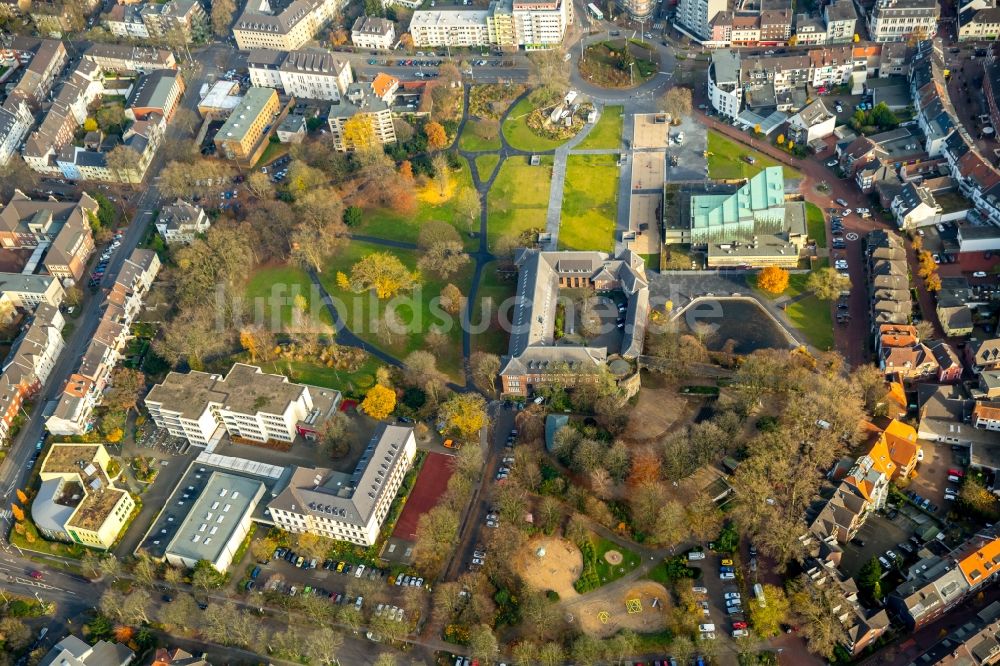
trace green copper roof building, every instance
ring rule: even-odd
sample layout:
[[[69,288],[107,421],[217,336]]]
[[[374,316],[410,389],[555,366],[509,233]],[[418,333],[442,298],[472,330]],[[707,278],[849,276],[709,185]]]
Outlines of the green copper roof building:
[[[779,233],[785,226],[786,210],[784,192],[784,178],[781,166],[767,167],[752,178],[735,192],[728,194],[704,194],[692,196],[690,200],[691,214],[691,242],[695,244],[709,243],[715,241],[751,241],[755,235]]]

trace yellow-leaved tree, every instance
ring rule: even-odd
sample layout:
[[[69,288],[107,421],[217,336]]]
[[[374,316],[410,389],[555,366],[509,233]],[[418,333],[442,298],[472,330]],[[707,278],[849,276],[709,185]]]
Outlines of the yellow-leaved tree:
[[[488,422],[485,399],[480,395],[475,393],[456,394],[441,406],[439,414],[448,429],[456,431],[462,438],[470,438],[476,435]]]
[[[776,266],[768,266],[759,273],[757,279],[757,287],[772,294],[777,294],[781,293],[787,289],[789,282],[789,275],[788,271]]]
[[[21,503],[27,505],[28,501],[27,495],[20,489],[16,489],[16,494],[18,498]]]
[[[16,504],[12,504],[11,507],[12,513],[14,517],[18,522],[23,521],[25,516],[22,508]]]
[[[367,393],[359,407],[363,412],[376,419],[383,419],[389,416],[395,408],[396,400],[396,395],[394,391],[380,384],[375,384]]]
[[[379,299],[387,299],[401,292],[412,290],[419,281],[420,277],[419,272],[409,270],[396,255],[388,252],[377,252],[368,255],[353,265],[351,269],[350,284],[354,291],[361,292],[374,289]]]
[[[347,147],[360,151],[373,150],[378,144],[377,138],[373,121],[369,115],[365,114],[357,114],[345,121],[343,129],[343,140]]]

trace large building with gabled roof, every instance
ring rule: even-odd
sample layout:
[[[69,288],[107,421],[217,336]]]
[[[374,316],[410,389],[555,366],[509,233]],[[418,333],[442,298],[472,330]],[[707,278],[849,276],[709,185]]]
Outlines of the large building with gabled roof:
[[[643,259],[628,249],[615,257],[597,251],[568,251],[548,252],[524,249],[519,251],[515,261],[519,272],[508,353],[503,359],[500,375],[503,393],[512,396],[528,396],[540,388],[557,381],[564,385],[571,385],[597,375],[611,356],[617,354],[626,359],[633,359],[641,354],[649,311],[649,291]],[[622,291],[626,300],[620,348],[610,350],[605,346],[567,343],[556,330],[557,310],[560,288]]]
[[[415,457],[416,445],[412,427],[379,424],[353,472],[349,474],[326,468],[295,468],[287,484],[267,506],[276,526],[289,532],[314,534],[367,547],[375,544],[382,523],[401,484]]]

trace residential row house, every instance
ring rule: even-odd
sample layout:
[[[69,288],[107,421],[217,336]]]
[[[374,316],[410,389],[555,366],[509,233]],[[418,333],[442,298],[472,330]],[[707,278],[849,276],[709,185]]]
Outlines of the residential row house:
[[[887,599],[886,606],[905,626],[911,632],[916,631],[942,616],[971,595],[978,592],[994,582],[1000,569],[1000,539],[991,532],[975,536],[945,556],[934,555],[925,550],[921,551],[922,558],[906,571],[906,581],[896,588]]]
[[[104,72],[127,73],[144,73],[162,69],[177,69],[176,57],[168,50],[149,47],[96,43],[88,48],[84,53],[83,59],[93,62]]]
[[[887,501],[890,481],[905,479],[911,475],[918,461],[920,449],[915,428],[893,418],[883,429],[871,423],[867,429],[872,433],[867,452],[856,460],[839,482],[833,495],[810,525],[809,534],[820,540],[843,544],[849,542],[864,524],[871,513],[885,507]]]
[[[45,39],[39,40],[15,38],[7,49],[0,56],[14,68],[11,81],[15,81],[0,109],[0,166],[6,165],[20,149],[35,122],[34,113],[48,97],[56,82],[58,75],[67,61],[67,53],[62,41]]]
[[[80,280],[95,246],[91,229],[90,218],[97,215],[99,207],[96,201],[84,192],[79,201],[33,200],[18,189],[11,199],[0,211],[0,246],[7,249],[20,249],[41,248],[46,252],[41,263],[47,273],[69,284],[74,284]]]
[[[958,41],[995,41],[1000,34],[1000,10],[997,6],[996,0],[968,0],[960,3],[957,9],[957,33]]]
[[[869,296],[871,311],[872,332],[878,334],[884,325],[904,326],[909,324],[912,311],[912,302],[909,287],[909,281],[905,250],[901,237],[896,233],[877,230],[870,233],[866,238],[865,256],[868,268]]]
[[[414,11],[409,28],[415,47],[472,47],[493,46],[501,48],[521,48],[528,50],[550,49],[560,45],[573,18],[573,3],[568,0],[491,0],[487,9],[473,8],[462,8],[455,10],[427,9]]]
[[[1000,602],[995,601],[976,613],[974,617],[966,619],[938,642],[913,659],[913,664],[934,664],[938,666],[991,666],[1000,662]]]
[[[186,42],[190,43],[195,37],[207,34],[209,19],[199,0],[168,0],[164,3],[148,2],[141,4],[115,4],[102,18],[102,22],[111,34],[121,37],[137,39],[156,39],[175,34],[183,35]]]
[[[876,345],[876,352],[879,362],[879,367],[888,379],[906,384],[917,382],[937,380],[940,368],[935,355],[929,346],[921,341],[914,326],[895,324],[882,324],[879,329]]]
[[[92,429],[91,418],[93,410],[100,402],[103,392],[108,385],[112,371],[117,364],[131,336],[131,326],[142,307],[142,303],[160,268],[159,258],[154,251],[136,249],[122,266],[110,291],[106,294],[102,308],[102,316],[75,372],[71,374],[63,388],[56,407],[45,423],[47,430],[54,435],[81,435]]]
[[[60,307],[40,302],[26,321],[3,363],[0,379],[0,443],[6,444],[11,434],[11,429],[19,415],[23,414],[23,403],[36,395],[47,381],[50,373],[65,345],[62,334],[65,323]]]
[[[345,94],[354,77],[349,61],[332,57],[330,53],[320,50],[302,50],[285,52],[268,49],[254,49],[247,55],[247,66],[252,86],[280,89],[290,97],[333,101],[338,100]]]

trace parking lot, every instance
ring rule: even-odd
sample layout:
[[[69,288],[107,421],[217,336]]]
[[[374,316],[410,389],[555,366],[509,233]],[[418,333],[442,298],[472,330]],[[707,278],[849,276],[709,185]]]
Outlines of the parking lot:
[[[700,623],[704,625],[714,625],[714,630],[701,632],[701,639],[706,640],[732,640],[734,631],[745,630],[747,620],[742,608],[753,601],[744,599],[736,580],[722,580],[721,571],[735,571],[736,562],[711,551],[704,551],[705,559],[689,561],[688,565],[702,570],[702,577],[692,583],[701,610]],[[722,569],[727,566],[731,569]]]
[[[917,465],[917,475],[907,487],[907,491],[915,492],[923,498],[929,499],[931,504],[939,507],[939,511],[934,513],[943,517],[951,507],[951,502],[944,500],[944,493],[947,488],[957,489],[958,483],[951,483],[947,479],[949,469],[958,469],[962,467],[960,458],[956,456],[948,443],[920,440],[919,443],[923,450],[924,460]]]
[[[872,514],[858,532],[854,540],[844,545],[844,551],[840,569],[848,576],[856,576],[862,567],[872,559],[884,555],[888,550],[892,550],[902,557],[907,555],[904,550],[899,549],[898,544],[909,541],[916,525],[902,513],[891,520],[882,514]]]

